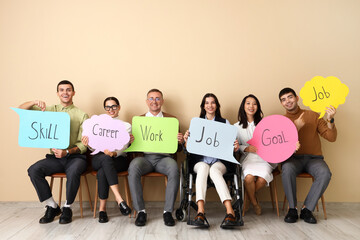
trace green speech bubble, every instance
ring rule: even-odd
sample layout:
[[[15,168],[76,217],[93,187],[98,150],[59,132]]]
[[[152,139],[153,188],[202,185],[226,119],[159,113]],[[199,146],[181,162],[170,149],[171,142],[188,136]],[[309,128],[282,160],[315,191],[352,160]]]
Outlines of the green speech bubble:
[[[179,128],[179,122],[176,118],[162,117],[143,117],[137,116],[132,118],[132,133],[134,136],[134,141],[129,148],[126,149],[125,152],[142,152],[165,153],[174,153],[177,151],[178,143],[177,136]]]

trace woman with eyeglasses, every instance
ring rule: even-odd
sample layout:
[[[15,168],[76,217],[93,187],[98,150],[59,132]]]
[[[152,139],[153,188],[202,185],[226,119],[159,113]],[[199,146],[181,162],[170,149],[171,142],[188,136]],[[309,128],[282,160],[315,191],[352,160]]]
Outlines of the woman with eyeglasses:
[[[104,150],[104,152],[100,152],[92,157],[92,165],[93,169],[97,171],[98,186],[98,192],[100,200],[99,213],[99,222],[104,223],[108,222],[108,217],[106,211],[106,202],[108,197],[109,191],[109,186],[112,191],[118,204],[120,211],[123,215],[129,215],[131,212],[131,210],[121,196],[119,191],[118,184],[118,178],[117,173],[127,170],[129,166],[129,162],[123,150],[129,146],[127,145],[122,149],[114,151]],[[114,97],[109,97],[104,100],[104,108],[107,114],[113,118],[121,121],[118,117],[120,109],[121,108],[118,99]],[[134,138],[131,132],[131,125],[127,122],[123,122],[125,125],[127,130],[130,135],[130,143],[134,142]],[[88,146],[88,137],[83,135],[82,139],[82,143],[86,146]]]
[[[223,160],[211,157],[198,155],[194,154],[190,154],[189,164],[197,175],[195,184],[196,186],[196,201],[198,206],[198,210],[194,222],[195,225],[200,226],[205,226],[205,222],[207,222],[205,215],[205,207],[204,209],[207,187],[208,175],[214,183],[216,190],[217,191],[221,201],[224,205],[226,209],[226,214],[223,222],[225,227],[235,226],[237,220],[231,202],[232,199],[227,185],[223,176],[227,171],[233,167],[231,163]],[[203,98],[200,107],[201,108],[200,117],[212,121],[220,122],[226,124],[230,124],[227,119],[222,118],[220,111],[220,104],[216,96],[211,93],[206,93]],[[184,136],[185,144],[190,136],[189,130],[187,130]],[[238,151],[239,146],[237,140],[234,143],[234,151]]]

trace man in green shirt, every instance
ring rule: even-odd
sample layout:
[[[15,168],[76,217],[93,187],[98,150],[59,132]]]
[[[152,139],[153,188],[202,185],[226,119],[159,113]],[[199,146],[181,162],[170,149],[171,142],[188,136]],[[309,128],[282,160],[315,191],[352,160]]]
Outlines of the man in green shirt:
[[[53,221],[55,217],[61,214],[59,221],[60,225],[72,222],[72,214],[71,205],[74,201],[79,187],[81,174],[87,169],[87,163],[85,153],[87,149],[81,142],[82,132],[82,124],[88,117],[88,115],[73,105],[73,97],[75,93],[73,85],[70,81],[64,80],[57,84],[57,94],[60,100],[60,105],[46,106],[45,102],[37,100],[26,102],[18,107],[22,109],[47,111],[58,112],[67,112],[70,116],[70,141],[68,149],[50,149],[51,153],[46,155],[46,158],[39,161],[29,167],[28,172],[30,178],[37,192],[40,202],[45,202],[46,206],[46,210],[45,215],[39,221],[39,223],[48,223]],[[60,172],[65,172],[67,177],[66,188],[66,202],[61,211],[58,205],[54,200],[48,183],[45,177]]]

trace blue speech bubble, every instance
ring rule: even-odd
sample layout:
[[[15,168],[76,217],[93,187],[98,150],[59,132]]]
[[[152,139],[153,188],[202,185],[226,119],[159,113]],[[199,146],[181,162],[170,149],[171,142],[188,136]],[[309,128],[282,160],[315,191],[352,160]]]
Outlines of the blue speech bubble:
[[[204,119],[200,118],[192,118],[189,129],[190,135],[187,142],[187,150],[192,153],[205,156],[212,157],[224,160],[234,163],[239,164],[239,162],[234,158],[233,153],[234,147],[233,145],[237,135],[237,129],[235,126],[214,121]]]
[[[16,108],[10,108],[13,110],[20,116],[20,121],[18,142],[20,146],[24,147],[41,148],[48,148],[65,149],[69,146],[70,136],[70,117],[67,113],[63,112],[52,112],[44,111],[46,112],[31,110],[27,110]]]

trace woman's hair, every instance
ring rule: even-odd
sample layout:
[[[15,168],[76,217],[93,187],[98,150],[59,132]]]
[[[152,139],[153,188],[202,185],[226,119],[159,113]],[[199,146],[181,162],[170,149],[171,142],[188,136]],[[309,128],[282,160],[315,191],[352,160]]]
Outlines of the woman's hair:
[[[116,102],[116,104],[120,106],[119,100],[115,97],[107,97],[104,101],[103,106],[105,107],[107,101],[112,100]]]
[[[200,114],[200,118],[205,118],[206,112],[204,108],[205,104],[206,98],[210,97],[214,98],[216,105],[215,117],[222,118],[220,110],[220,104],[216,96],[212,93],[208,93],[206,94],[205,94],[203,98],[200,106],[201,110]]]
[[[263,117],[263,112],[262,112],[260,103],[258,99],[254,95],[250,94],[248,96],[244,97],[239,108],[238,115],[239,125],[241,125],[242,123],[243,128],[247,128],[248,124],[248,121],[247,116],[245,110],[245,105],[246,99],[250,97],[255,99],[257,106],[257,110],[255,114],[254,115],[254,122],[256,126],[259,122],[260,122]]]

